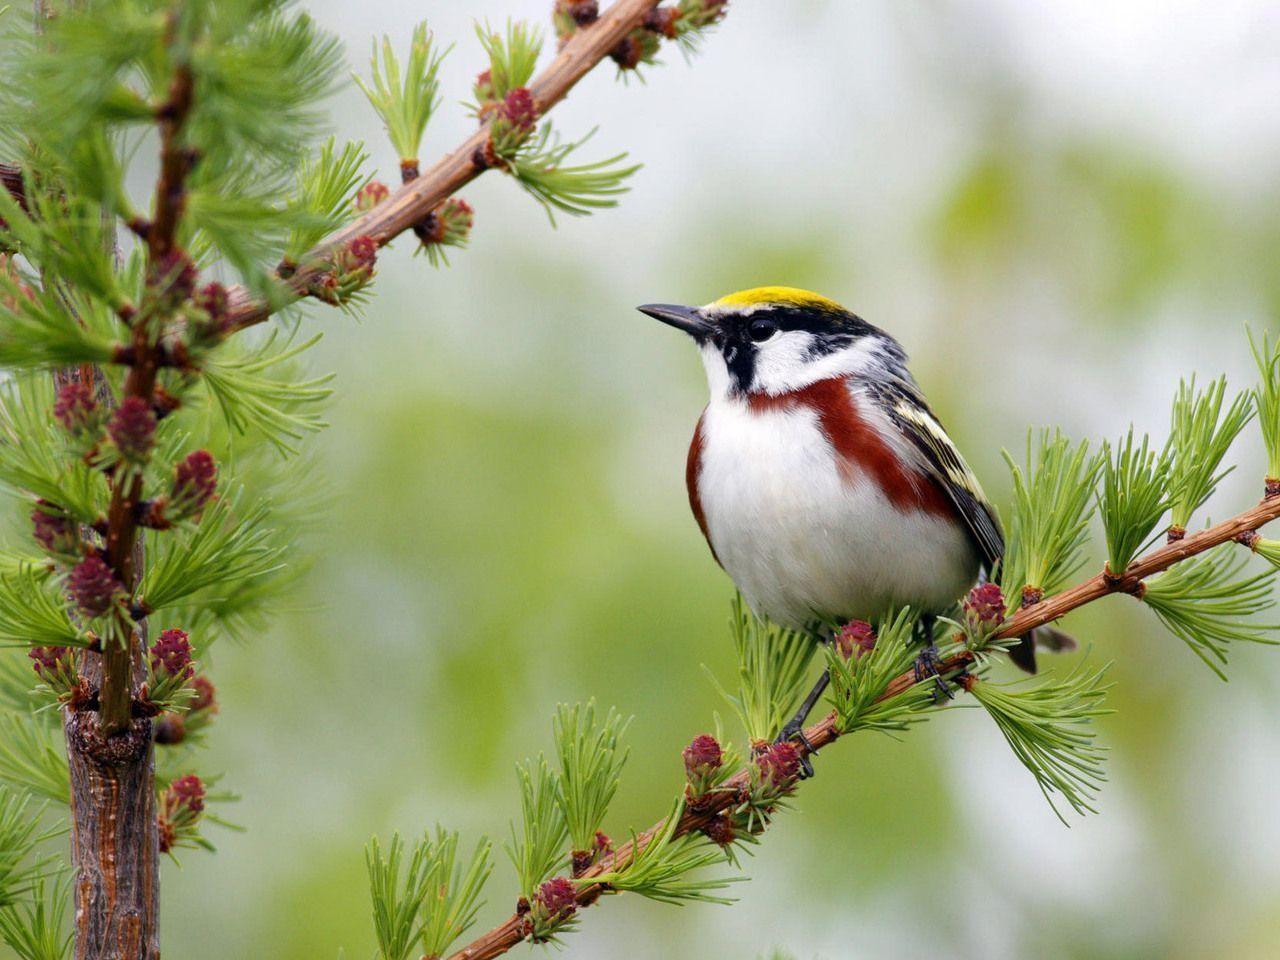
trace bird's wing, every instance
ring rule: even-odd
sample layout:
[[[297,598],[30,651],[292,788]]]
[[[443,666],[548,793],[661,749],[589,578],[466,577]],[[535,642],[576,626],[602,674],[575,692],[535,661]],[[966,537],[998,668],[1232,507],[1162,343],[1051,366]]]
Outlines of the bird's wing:
[[[877,385],[874,396],[884,412],[910,442],[911,447],[919,456],[918,467],[943,489],[961,517],[990,572],[1003,556],[1005,544],[1000,522],[974,474],[922,397],[911,383],[893,382]]]

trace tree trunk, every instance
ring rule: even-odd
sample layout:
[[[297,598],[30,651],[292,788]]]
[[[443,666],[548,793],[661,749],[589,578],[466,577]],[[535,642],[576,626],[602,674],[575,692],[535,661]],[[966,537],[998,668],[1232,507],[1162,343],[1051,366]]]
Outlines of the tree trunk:
[[[75,924],[75,960],[158,960],[159,840],[154,774],[154,749],[151,719],[135,718],[126,731],[105,738],[100,734],[98,710],[85,706],[65,709],[63,723],[70,776],[71,860],[74,872]],[[105,380],[94,367],[57,371],[55,384],[86,378],[102,404],[113,402]],[[131,636],[132,689],[136,691],[144,676],[145,627]],[[81,673],[90,689],[101,689],[103,666],[101,654],[85,651],[81,656]],[[135,576],[139,579],[143,568],[141,538],[135,546]]]
[[[159,960],[158,927],[158,837],[151,720],[136,718],[127,732],[104,739],[99,735],[96,711],[67,711],[64,722],[71,783],[71,857],[75,872],[75,960]]]

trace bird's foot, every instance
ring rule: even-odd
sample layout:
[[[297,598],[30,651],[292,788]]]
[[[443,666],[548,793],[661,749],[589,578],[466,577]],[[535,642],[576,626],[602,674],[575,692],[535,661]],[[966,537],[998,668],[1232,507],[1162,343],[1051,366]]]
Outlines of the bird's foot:
[[[774,743],[793,742],[800,744],[804,749],[799,758],[800,766],[800,780],[808,779],[814,776],[814,769],[809,757],[818,753],[812,743],[807,737],[804,730],[804,717],[796,716],[784,726],[776,738]]]
[[[940,694],[950,700],[954,699],[954,695],[947,682],[942,676],[939,667],[941,662],[937,646],[931,640],[914,662],[914,673],[917,684],[932,676],[934,685],[933,701],[936,705],[940,700]]]

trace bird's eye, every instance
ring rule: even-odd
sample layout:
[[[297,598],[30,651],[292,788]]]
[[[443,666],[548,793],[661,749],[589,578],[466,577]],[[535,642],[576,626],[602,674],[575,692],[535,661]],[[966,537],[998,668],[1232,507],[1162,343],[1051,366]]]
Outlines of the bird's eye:
[[[764,318],[759,318],[752,321],[749,326],[748,331],[751,340],[758,343],[768,340],[777,332],[778,328],[777,324],[772,320]]]

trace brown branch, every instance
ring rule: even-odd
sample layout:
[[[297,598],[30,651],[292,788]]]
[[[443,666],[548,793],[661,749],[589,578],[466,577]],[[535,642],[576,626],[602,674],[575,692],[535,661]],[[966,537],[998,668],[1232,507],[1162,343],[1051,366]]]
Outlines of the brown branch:
[[[1252,546],[1253,539],[1247,535],[1280,516],[1280,495],[1271,495],[1258,505],[1226,521],[1154,550],[1136,561],[1119,577],[1104,573],[1038,603],[1021,608],[992,639],[1014,639],[1051,622],[1080,607],[1114,593],[1134,593],[1144,579],[1190,557],[1230,541]],[[696,810],[686,809],[674,833],[680,837],[706,828],[719,814],[740,804],[751,781],[745,769],[727,780],[720,789],[699,799]],[[529,937],[529,920],[517,913],[455,953],[448,960],[490,960],[506,952]],[[587,879],[602,876],[626,864],[667,828],[663,819],[580,874]],[[795,744],[802,755],[814,754],[840,737],[835,710],[804,730],[804,739]],[[892,680],[878,699],[882,701],[901,694],[917,682],[914,671],[905,672]],[[973,658],[967,650],[940,663],[939,671],[946,676],[965,669]],[[600,884],[586,884],[579,888],[577,900],[582,908],[594,902],[607,890]]]
[[[188,66],[180,63],[175,69],[167,101],[156,111],[161,136],[160,169],[155,191],[153,220],[147,235],[149,277],[166,284],[175,268],[169,256],[174,250],[176,234],[185,205],[185,180],[195,159],[181,141],[182,129],[192,104],[193,76]],[[142,495],[143,480],[140,473],[124,471],[114,483],[107,515],[106,558],[120,583],[132,593],[141,577],[134,558],[137,533],[137,505]],[[127,730],[132,722],[132,688],[131,667],[134,657],[132,633],[129,645],[105,644],[99,720],[104,737]],[[138,397],[151,404],[162,357],[159,347],[151,341],[154,318],[141,314],[133,321],[132,364],[123,389],[124,397]]]
[[[473,159],[488,144],[489,132],[486,124],[420,176],[404,184],[370,212],[336,232],[299,259],[303,266],[287,280],[288,289],[297,299],[305,296],[310,282],[326,269],[322,265],[328,255],[357,236],[369,235],[381,247],[426,218],[449,197],[487,169]],[[659,0],[617,0],[595,23],[578,29],[551,63],[531,82],[530,87],[539,116],[544,114],[566,97],[569,91],[643,21]],[[229,334],[269,319],[273,309],[266,301],[252,296],[244,287],[232,289],[226,330]]]

